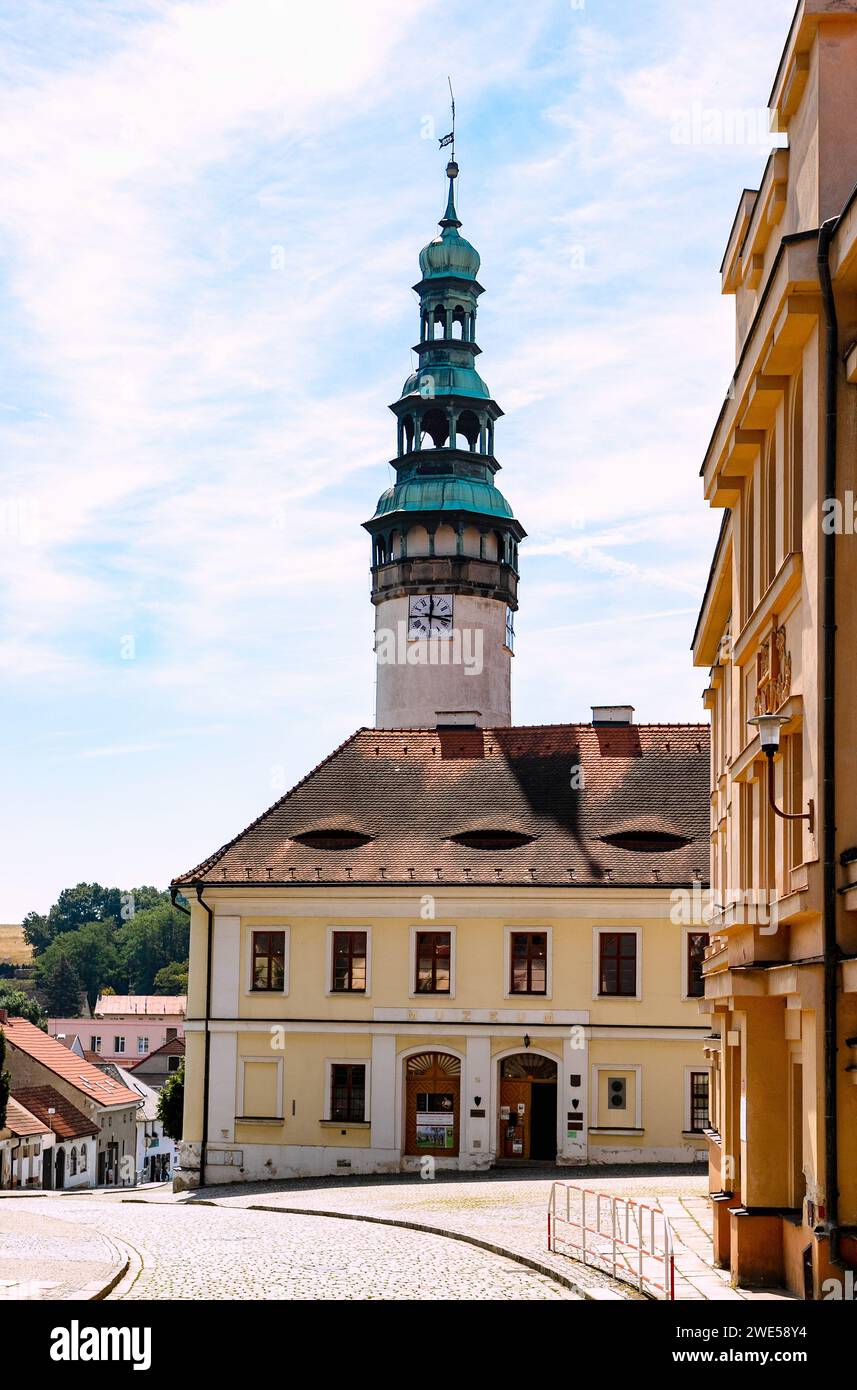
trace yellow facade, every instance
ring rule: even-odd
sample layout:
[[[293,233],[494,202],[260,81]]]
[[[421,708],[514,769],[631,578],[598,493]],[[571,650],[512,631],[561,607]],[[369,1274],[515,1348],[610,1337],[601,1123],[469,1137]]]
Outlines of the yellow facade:
[[[455,1063],[457,1153],[432,1155],[438,1165],[477,1169],[516,1155],[504,1140],[502,1073],[504,1059],[525,1057],[555,1079],[551,1141],[542,1156],[562,1164],[704,1160],[705,1146],[700,1124],[691,1132],[691,1075],[708,1076],[701,1042],[708,1031],[688,990],[687,935],[669,889],[447,890],[426,897],[397,888],[241,889],[208,887],[192,909],[183,1182],[196,1182],[204,1129],[206,1050],[209,1094],[204,1181],[222,1182],[326,1173],[396,1171],[421,1163],[420,1153],[408,1151],[408,1060],[441,1053]],[[597,970],[600,931],[636,936],[638,980],[633,997],[602,997]],[[510,994],[510,933],[530,930],[547,935],[547,992],[539,996]],[[451,933],[451,992],[440,996],[415,993],[415,937],[422,930]],[[366,931],[368,950],[366,992],[349,996],[332,990],[332,932]],[[286,974],[282,991],[252,989],[251,958],[255,933],[283,932]],[[346,1122],[331,1118],[331,1067],[350,1063],[365,1068],[365,1114]],[[214,938],[208,1001],[208,930]]]
[[[727,511],[694,641],[695,661],[711,670],[705,702],[712,719],[711,827],[712,941],[705,967],[713,1083],[710,1169],[717,1259],[741,1284],[785,1282],[799,1296],[817,1297],[857,1252],[857,1090],[853,1084],[857,1025],[857,893],[849,851],[857,842],[857,702],[855,698],[857,539],[845,528],[827,536],[824,519],[835,514],[828,492],[831,459],[836,461],[836,501],[843,510],[854,482],[857,364],[853,347],[857,325],[857,209],[851,192],[857,179],[857,5],[800,4],[771,96],[776,128],[788,132],[789,148],[773,151],[757,190],[743,192],[723,262],[723,290],[736,296],[736,372],[702,467],[706,498]],[[825,740],[825,613],[835,642],[835,718]],[[761,714],[781,715],[781,744],[770,768],[751,718]],[[828,240],[818,230],[827,219],[837,219],[828,243],[835,327],[820,260]],[[836,618],[826,608],[824,569],[834,547]],[[829,400],[837,418],[838,440],[833,448],[824,418]],[[825,744],[832,754],[825,776]]]

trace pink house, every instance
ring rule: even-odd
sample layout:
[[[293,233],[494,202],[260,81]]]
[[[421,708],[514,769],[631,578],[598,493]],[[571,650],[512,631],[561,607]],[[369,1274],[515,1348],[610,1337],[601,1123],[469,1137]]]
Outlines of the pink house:
[[[171,1039],[184,1037],[184,1022],[186,1010],[186,996],[142,995],[106,995],[98,998],[93,1018],[52,1018],[48,1020],[48,1032],[71,1048],[76,1037],[84,1055],[94,1054],[105,1060],[125,1059],[126,1064],[145,1057]]]

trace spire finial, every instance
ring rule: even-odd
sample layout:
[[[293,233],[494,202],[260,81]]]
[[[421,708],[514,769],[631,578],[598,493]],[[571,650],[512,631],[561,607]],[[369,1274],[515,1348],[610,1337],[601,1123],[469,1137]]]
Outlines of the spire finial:
[[[449,180],[449,191],[447,205],[445,213],[439,224],[443,228],[457,228],[461,226],[461,222],[458,218],[455,206],[454,183],[459,171],[455,156],[455,101],[450,77],[448,76],[451,103],[452,131],[439,140],[439,148],[443,148],[451,144],[451,157],[446,168],[446,173]]]

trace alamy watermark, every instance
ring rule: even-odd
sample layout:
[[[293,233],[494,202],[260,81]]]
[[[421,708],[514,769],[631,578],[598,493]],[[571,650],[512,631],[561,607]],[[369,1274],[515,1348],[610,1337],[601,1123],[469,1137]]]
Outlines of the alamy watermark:
[[[702,882],[696,882],[691,889],[681,888],[674,889],[671,894],[670,920],[674,925],[708,926],[716,919],[738,911],[748,925],[758,926],[760,935],[776,935],[779,923],[778,900],[774,892],[762,888],[740,889],[729,888],[719,897],[712,888],[703,888]]]
[[[416,638],[409,636],[407,623],[403,620],[398,622],[395,629],[378,629],[374,643],[378,665],[449,666],[462,666],[465,675],[480,675],[483,670],[484,633],[481,628],[452,629],[448,634]]]

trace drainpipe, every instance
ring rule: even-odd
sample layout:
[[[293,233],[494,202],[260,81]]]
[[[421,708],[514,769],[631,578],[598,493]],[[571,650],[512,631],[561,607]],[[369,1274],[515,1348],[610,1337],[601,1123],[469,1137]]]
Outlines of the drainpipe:
[[[835,587],[836,535],[832,532],[823,535],[823,743],[822,782],[823,830],[822,850],[823,868],[823,968],[825,1137],[826,1217],[830,1261],[839,1261],[837,1056],[837,991],[839,952],[837,940],[837,903],[835,857],[836,830],[835,817],[835,754],[836,600]],[[819,230],[817,261],[826,324],[825,363],[824,497],[836,497],[837,465],[838,323],[829,262],[829,247],[840,218],[827,220]]]
[[[210,1036],[209,1021],[211,1009],[212,956],[213,939],[213,909],[203,899],[201,886],[197,884],[196,889],[197,900],[207,913],[206,982],[204,1028],[203,1117],[200,1162],[200,1186],[205,1186],[205,1169],[209,1119],[210,1061]]]
[[[177,898],[179,890],[174,886],[170,886],[170,892],[171,904],[173,909],[189,916],[191,915],[189,908],[183,906],[177,902]]]

